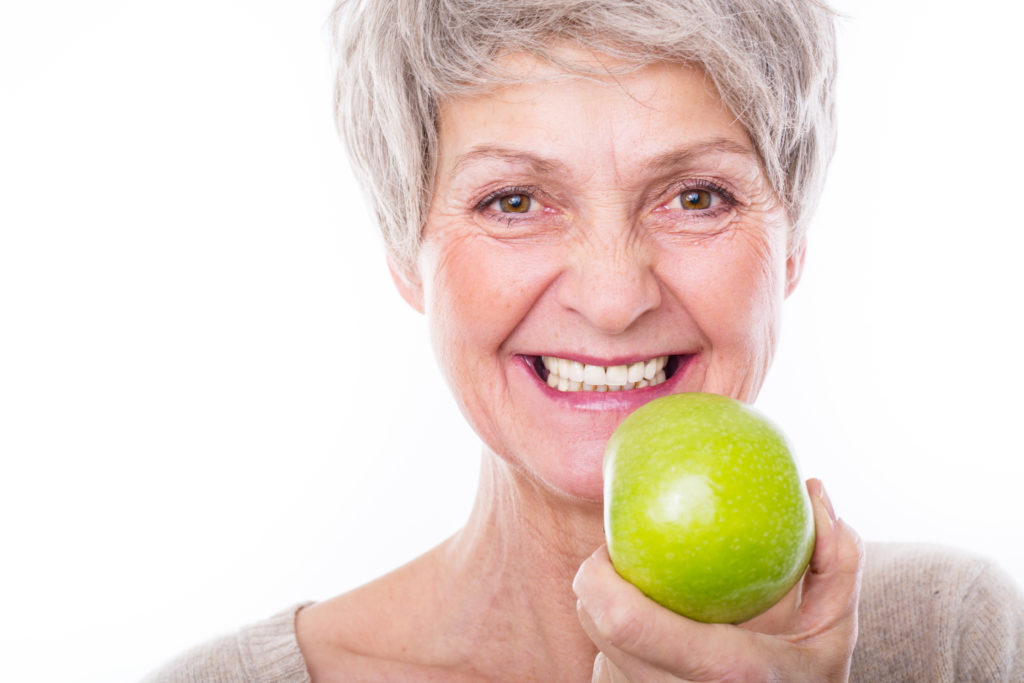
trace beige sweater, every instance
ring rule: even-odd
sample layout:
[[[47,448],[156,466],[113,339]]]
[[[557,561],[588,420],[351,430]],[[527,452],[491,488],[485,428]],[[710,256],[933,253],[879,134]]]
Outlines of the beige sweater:
[[[859,615],[859,636],[853,659],[851,681],[890,683],[909,681],[939,683],[956,681],[1024,683],[1024,595],[1009,577],[987,561],[942,548],[918,545],[868,544]],[[144,683],[187,682],[222,683],[300,683],[310,681],[294,632],[295,613],[304,605],[297,605],[265,620],[185,653],[147,678]]]

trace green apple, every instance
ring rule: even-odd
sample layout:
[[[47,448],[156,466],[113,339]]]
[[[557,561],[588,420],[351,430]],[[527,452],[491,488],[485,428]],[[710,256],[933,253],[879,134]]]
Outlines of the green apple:
[[[655,601],[684,616],[703,622],[740,623],[761,613],[780,600],[800,578],[808,564],[814,546],[814,521],[810,501],[784,436],[773,424],[740,401],[714,394],[692,393],[662,397],[643,406],[624,419],[607,444],[604,463],[605,532],[611,560],[618,573]]]

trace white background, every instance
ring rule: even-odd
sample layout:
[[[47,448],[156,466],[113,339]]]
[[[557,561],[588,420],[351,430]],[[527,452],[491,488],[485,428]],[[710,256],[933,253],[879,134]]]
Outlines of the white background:
[[[396,296],[331,124],[325,0],[183,0],[176,2],[8,2],[0,12],[0,584],[0,671],[16,681],[130,681],[195,642],[273,613],[297,601],[330,597],[396,566],[453,533],[469,510],[477,471],[477,446],[435,371],[422,320]],[[829,186],[814,224],[805,279],[787,305],[784,341],[759,405],[790,433],[807,476],[823,477],[841,514],[867,538],[943,542],[986,554],[1024,581],[1021,310],[1024,270],[1020,9],[996,0],[964,3],[875,1],[840,4],[849,16],[841,25],[841,139]]]

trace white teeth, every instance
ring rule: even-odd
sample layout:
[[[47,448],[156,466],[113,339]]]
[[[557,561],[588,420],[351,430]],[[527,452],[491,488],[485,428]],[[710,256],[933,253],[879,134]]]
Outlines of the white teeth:
[[[627,379],[629,383],[634,383],[640,381],[644,376],[645,363],[641,361],[629,365],[627,373]]]
[[[638,389],[656,385],[666,380],[665,369],[669,356],[661,356],[645,361],[638,361],[628,365],[604,366],[584,364],[580,362],[558,357],[541,356],[542,365],[548,370],[547,384],[560,391],[616,391]]]
[[[643,372],[643,378],[646,380],[650,380],[654,379],[654,375],[657,375],[657,358],[651,358],[644,367]]]
[[[594,386],[603,385],[606,383],[606,375],[605,368],[601,366],[591,365],[584,365],[583,382],[594,385]]]
[[[568,377],[575,382],[583,382],[584,378],[584,365],[577,361],[571,361],[569,366]]]
[[[619,365],[607,368],[606,373],[606,380],[607,384],[621,387],[623,385],[627,383],[628,369],[626,365]]]

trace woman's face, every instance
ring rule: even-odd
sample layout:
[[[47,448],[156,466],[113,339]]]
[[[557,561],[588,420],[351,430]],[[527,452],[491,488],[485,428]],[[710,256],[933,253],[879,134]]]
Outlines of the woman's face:
[[[787,215],[765,180],[749,138],[700,71],[675,64],[655,64],[612,77],[579,77],[527,56],[512,56],[506,64],[535,80],[444,103],[440,112],[438,165],[420,255],[412,272],[396,268],[396,279],[406,298],[427,314],[434,350],[462,410],[489,449],[548,489],[578,499],[601,501],[604,443],[627,413],[657,397],[677,392],[714,392],[749,401],[756,396],[773,355],[781,302],[798,278],[802,248],[787,259]],[[565,55],[594,64],[595,57],[566,50]]]

